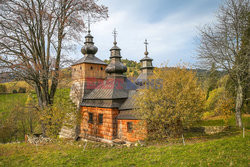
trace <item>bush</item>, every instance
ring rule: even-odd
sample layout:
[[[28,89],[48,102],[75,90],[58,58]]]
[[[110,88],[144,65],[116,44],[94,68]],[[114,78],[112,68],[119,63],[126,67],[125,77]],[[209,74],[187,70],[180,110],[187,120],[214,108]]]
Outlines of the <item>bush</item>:
[[[6,93],[7,92],[7,88],[6,85],[1,85],[0,83],[0,93]]]
[[[154,74],[151,78],[150,84],[147,88],[138,90],[138,95],[134,96],[136,104],[138,113],[138,117],[147,122],[148,138],[156,139],[168,137],[173,137],[180,136],[183,132],[184,127],[188,127],[190,126],[201,118],[203,109],[204,108],[205,94],[203,90],[201,89],[195,73],[189,70],[184,67],[178,67],[174,68],[163,68],[154,70]]]
[[[20,87],[18,91],[18,93],[26,93],[26,88],[22,87]]]
[[[15,89],[11,92],[14,93],[18,93],[16,89]]]

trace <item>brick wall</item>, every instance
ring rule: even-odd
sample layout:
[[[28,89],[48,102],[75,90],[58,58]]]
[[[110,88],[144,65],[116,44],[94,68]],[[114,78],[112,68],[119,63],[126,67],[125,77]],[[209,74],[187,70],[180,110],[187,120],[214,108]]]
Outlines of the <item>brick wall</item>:
[[[117,134],[117,125],[116,118],[119,112],[118,109],[101,108],[95,107],[81,107],[81,116],[82,116],[80,132],[80,137],[84,137],[90,135],[90,136],[99,137],[110,140],[116,138]],[[98,115],[99,114],[103,114],[103,123],[101,124],[99,124]],[[89,112],[93,113],[93,123],[89,123]]]

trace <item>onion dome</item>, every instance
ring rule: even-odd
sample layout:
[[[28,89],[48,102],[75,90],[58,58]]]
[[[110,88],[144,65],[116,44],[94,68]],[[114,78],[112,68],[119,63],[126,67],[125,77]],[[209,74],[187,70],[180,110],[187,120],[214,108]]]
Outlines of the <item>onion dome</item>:
[[[121,75],[127,71],[127,67],[121,62],[121,58],[122,58],[120,54],[120,51],[121,49],[115,45],[117,45],[116,38],[116,36],[117,34],[115,29],[113,33],[114,35],[114,43],[113,41],[114,46],[110,49],[111,55],[110,57],[111,61],[107,67],[105,71],[110,74],[116,74]]]
[[[89,33],[91,32],[90,29],[90,25],[88,28],[88,33],[85,37],[85,43],[83,44],[86,44],[82,47],[81,52],[85,55],[95,55],[97,53],[98,49],[94,44],[93,40],[93,36]]]

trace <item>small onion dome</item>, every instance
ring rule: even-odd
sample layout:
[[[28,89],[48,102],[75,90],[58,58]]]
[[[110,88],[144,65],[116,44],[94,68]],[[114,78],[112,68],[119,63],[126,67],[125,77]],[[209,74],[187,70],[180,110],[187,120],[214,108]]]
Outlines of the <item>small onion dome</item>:
[[[110,57],[111,61],[107,67],[105,71],[110,74],[113,73],[122,74],[126,72],[127,71],[127,67],[121,62],[121,58],[122,58],[120,54],[121,49],[115,45],[117,44],[116,40],[114,40],[114,46],[110,49],[111,55]]]
[[[111,62],[107,67],[105,70],[106,72],[112,74],[110,73],[115,73],[122,74],[126,72],[127,71],[127,67],[125,65],[124,66],[122,62],[118,61],[113,61],[113,63],[111,59]]]
[[[84,43],[85,45],[81,48],[81,52],[85,55],[86,54],[96,54],[98,50],[98,48],[94,45],[93,38],[94,37],[90,34],[90,30],[87,35],[85,37],[85,43]]]
[[[85,45],[81,48],[81,52],[85,55],[86,54],[96,54],[98,50],[98,48],[96,46],[87,44]]]

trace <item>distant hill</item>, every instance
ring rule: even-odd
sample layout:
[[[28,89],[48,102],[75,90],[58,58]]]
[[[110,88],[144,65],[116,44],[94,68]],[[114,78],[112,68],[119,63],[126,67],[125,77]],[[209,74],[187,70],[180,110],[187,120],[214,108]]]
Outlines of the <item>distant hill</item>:
[[[4,72],[0,73],[0,83],[4,83],[13,81],[13,79],[14,81],[16,77],[11,73],[9,72]]]

